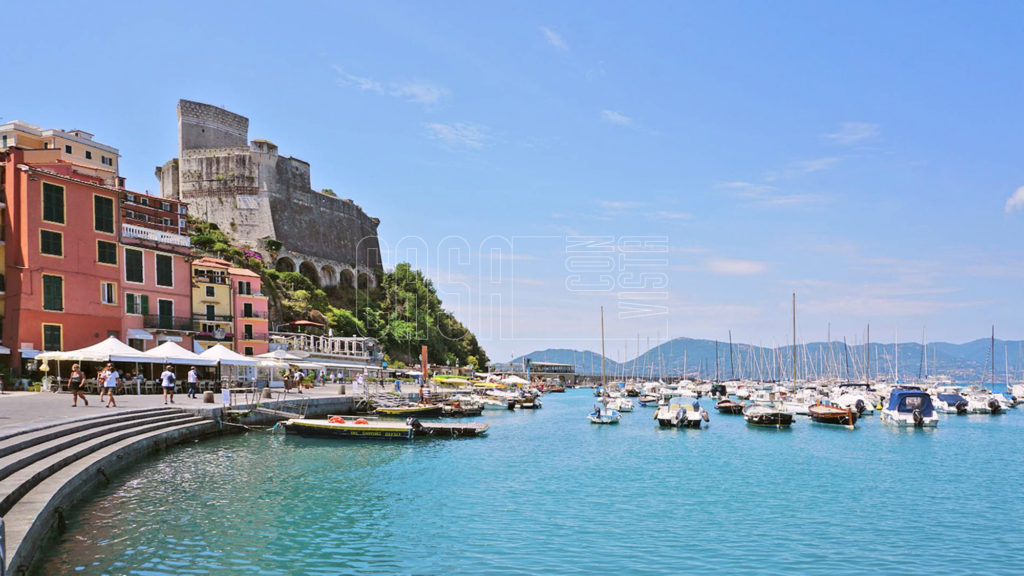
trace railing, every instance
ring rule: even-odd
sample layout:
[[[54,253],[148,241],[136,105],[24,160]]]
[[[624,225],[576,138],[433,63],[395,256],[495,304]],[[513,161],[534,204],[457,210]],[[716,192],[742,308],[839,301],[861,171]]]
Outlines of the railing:
[[[263,311],[254,311],[246,312],[243,310],[239,317],[241,318],[264,319],[268,319],[268,313]]]
[[[191,331],[195,329],[192,317],[167,316],[163,315],[151,315],[143,315],[143,327],[167,330],[186,331]]]
[[[240,340],[262,341],[263,342],[267,341],[268,333],[266,332],[255,332],[250,334],[242,333],[237,335]]]
[[[174,233],[155,230],[127,223],[122,223],[122,236],[125,238],[132,238],[173,245],[187,247],[191,246],[190,238],[186,236]]]
[[[203,314],[195,314],[191,317],[196,323],[209,322],[229,322],[233,320],[233,315],[221,315],[215,314],[211,315]]]
[[[225,275],[212,275],[200,273],[196,273],[193,277],[195,281],[207,283],[220,284],[228,284],[230,279]]]
[[[318,354],[365,361],[373,360],[378,346],[375,340],[367,338],[331,337],[291,333],[272,332],[271,336],[274,342],[282,344],[286,350],[298,350]]]

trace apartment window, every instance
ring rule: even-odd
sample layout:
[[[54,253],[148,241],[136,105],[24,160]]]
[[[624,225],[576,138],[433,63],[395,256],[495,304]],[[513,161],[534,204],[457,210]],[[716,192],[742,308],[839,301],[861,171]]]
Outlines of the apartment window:
[[[137,339],[129,338],[127,343],[131,347],[137,350],[141,351],[145,351],[145,341],[141,339]]]
[[[134,194],[126,194],[125,200],[129,203],[135,203],[136,198]]]
[[[43,351],[60,351],[62,346],[62,326],[54,324],[43,324]]]
[[[147,206],[149,205],[148,198],[142,197],[139,198],[139,203],[142,205]]]
[[[178,213],[182,215],[188,214],[187,213],[187,207],[184,205],[179,205],[178,209]]]
[[[105,156],[101,156],[101,160],[102,164],[109,166],[113,166],[113,159],[110,157]]]
[[[253,340],[253,326],[248,324],[243,326],[243,339],[248,340]]]
[[[98,195],[94,197],[94,229],[101,232],[114,233],[114,199]]]
[[[173,301],[171,300],[160,299],[158,302],[158,314],[159,328],[164,329],[173,329]]]
[[[156,283],[158,286],[169,287],[173,287],[173,261],[171,256],[158,254],[156,256]]]
[[[178,223],[178,227],[180,228],[184,228],[186,224],[186,220],[183,218],[179,218]]]
[[[148,297],[149,296],[131,293],[125,293],[126,311],[127,314],[142,315],[148,314]]]
[[[40,250],[42,254],[54,256],[63,256],[62,239],[62,233],[46,230],[40,230]]]
[[[125,248],[125,278],[127,282],[144,283],[143,251]]]
[[[252,303],[244,303],[243,308],[243,317],[250,318],[254,317],[253,312],[253,307]]]
[[[206,320],[210,321],[214,321],[216,318],[215,309],[215,305],[206,305]]]
[[[211,286],[207,286],[205,290],[206,297],[211,297],[209,298],[215,297],[215,287]]]
[[[171,211],[172,209],[170,203],[165,202],[161,202],[160,205],[161,210],[167,211]]]
[[[244,350],[244,355],[249,356],[253,356],[254,354],[254,348],[252,347],[245,347]]]
[[[101,282],[101,302],[104,304],[116,304],[116,285],[111,282]]]
[[[0,147],[6,148],[7,146],[8,135],[3,135],[1,136],[0,137]]]
[[[65,153],[70,154],[72,153],[72,146],[70,145],[65,145]]]
[[[117,263],[117,246],[115,243],[103,241],[97,241],[97,261],[101,263],[116,265]]]
[[[92,152],[88,150],[86,150],[85,153],[85,158],[91,160],[92,158]]]
[[[170,218],[161,218],[161,224],[165,226],[172,226],[172,222]]]
[[[44,221],[62,224],[65,224],[65,212],[64,197],[65,189],[60,186],[46,182],[44,182],[42,188],[43,209],[42,216]]]
[[[63,311],[63,276],[42,275],[43,297],[43,309],[49,311]]]

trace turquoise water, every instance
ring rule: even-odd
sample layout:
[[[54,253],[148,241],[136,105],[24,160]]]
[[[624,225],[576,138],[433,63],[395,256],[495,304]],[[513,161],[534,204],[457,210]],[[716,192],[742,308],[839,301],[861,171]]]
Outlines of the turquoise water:
[[[853,430],[824,427],[800,418],[789,431],[749,428],[740,417],[713,414],[705,430],[660,430],[650,408],[637,408],[617,426],[594,426],[584,418],[594,402],[589,389],[545,396],[541,411],[485,411],[492,426],[489,438],[380,443],[308,439],[257,432],[194,443],[135,466],[82,504],[69,519],[69,529],[38,567],[35,574],[583,574],[606,573],[645,574],[706,573],[739,574],[1021,574],[1024,570],[1024,502],[1019,491],[1024,469],[1024,410],[997,416],[945,416],[936,430],[897,431],[868,416]]]

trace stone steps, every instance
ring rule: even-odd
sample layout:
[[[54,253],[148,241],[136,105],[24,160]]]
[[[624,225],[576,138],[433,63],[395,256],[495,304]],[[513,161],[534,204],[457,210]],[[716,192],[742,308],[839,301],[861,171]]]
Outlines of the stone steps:
[[[63,523],[63,507],[71,504],[86,490],[97,483],[108,481],[108,475],[140,457],[187,439],[214,433],[220,428],[217,423],[174,408],[160,408],[117,413],[46,426],[7,435],[0,453],[0,517],[4,519],[6,560],[8,574],[15,574],[19,568],[28,566],[42,542],[54,527]]]

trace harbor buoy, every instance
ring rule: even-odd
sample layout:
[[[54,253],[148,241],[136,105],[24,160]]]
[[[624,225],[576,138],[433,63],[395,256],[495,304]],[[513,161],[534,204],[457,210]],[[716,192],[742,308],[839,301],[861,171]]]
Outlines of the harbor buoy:
[[[368,425],[369,423],[366,419],[360,418],[355,421],[354,424],[359,425]]]
[[[346,423],[345,419],[339,416],[333,416],[329,418],[328,422],[334,424],[344,424]]]

